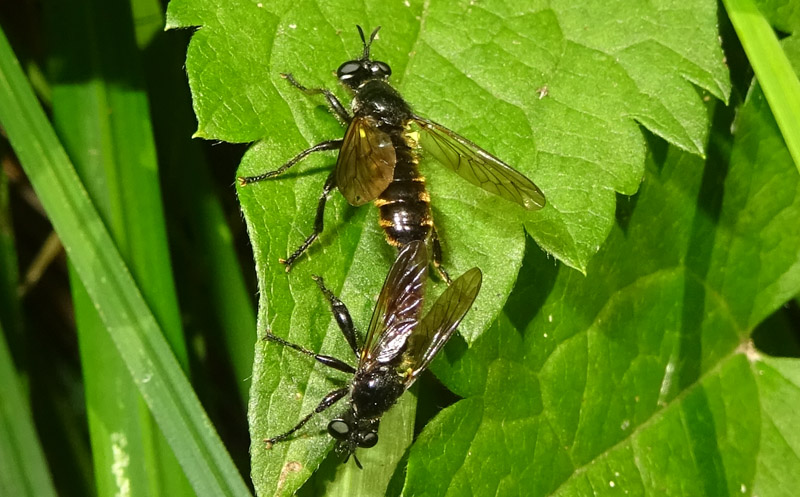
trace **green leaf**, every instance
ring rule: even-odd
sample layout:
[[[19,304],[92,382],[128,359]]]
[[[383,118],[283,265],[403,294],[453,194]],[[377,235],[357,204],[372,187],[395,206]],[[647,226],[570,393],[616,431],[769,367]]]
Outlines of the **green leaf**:
[[[505,12],[502,6],[484,5],[474,9],[442,2],[420,5],[382,7],[369,15],[370,26],[392,18],[391,29],[383,29],[373,53],[393,64],[396,84],[419,112],[456,129],[496,153],[542,184],[551,207],[527,216],[527,228],[546,250],[581,270],[609,232],[616,192],[634,193],[641,179],[644,149],[637,121],[686,149],[701,152],[706,123],[700,97],[688,82],[692,80],[721,98],[727,95],[728,81],[717,39],[715,2],[697,1],[678,9],[659,12],[622,2],[615,7],[599,1],[580,9],[531,7],[525,12]],[[168,27],[201,25],[190,46],[186,63],[199,122],[198,136],[240,142],[264,139],[264,146],[254,147],[239,172],[245,174],[275,168],[311,143],[343,134],[337,122],[320,108],[322,100],[308,100],[278,76],[290,70],[306,85],[336,88],[329,71],[358,52],[358,40],[352,25],[368,19],[344,5],[244,3],[224,6],[197,0],[171,2]],[[437,222],[442,227],[446,261],[461,272],[502,247],[501,268],[492,268],[494,289],[506,294],[517,271],[523,234],[511,220],[524,215],[516,206],[486,195],[434,164],[425,164],[423,170],[430,177]],[[282,250],[291,252],[308,232],[324,175],[308,163],[303,173],[251,188],[259,193],[242,193],[243,208],[250,222],[268,206],[248,206],[250,195],[279,200],[284,208],[268,210],[274,232],[297,227]],[[550,95],[540,100],[532,89],[547,86]],[[341,208],[333,207],[327,219],[342,218]],[[332,164],[332,159],[309,159],[314,165]],[[441,21],[459,17],[456,26]],[[498,303],[486,314],[495,317]]]
[[[464,399],[446,409],[425,428],[410,452],[405,495],[713,495],[776,495],[785,494],[800,467],[797,455],[800,445],[793,422],[800,397],[800,360],[771,359],[754,348],[750,336],[755,326],[800,290],[800,233],[794,228],[800,215],[800,180],[760,89],[755,88],[738,115],[732,144],[725,130],[730,129],[731,111],[716,105],[714,132],[707,161],[653,141],[644,183],[637,197],[620,202],[610,239],[589,266],[587,278],[548,264],[545,255],[530,243],[517,285],[500,320],[463,354],[451,347],[434,368],[445,384]]]
[[[235,247],[234,237],[219,198],[232,198],[233,188],[231,184],[215,184],[201,141],[189,139],[196,126],[183,66],[187,38],[172,32],[163,32],[163,11],[157,20],[159,32],[145,52],[144,62],[147,77],[150,106],[160,163],[165,166],[160,171],[164,192],[165,209],[169,217],[167,225],[181,228],[170,232],[170,242],[173,252],[181,255],[173,260],[184,316],[188,335],[194,329],[206,339],[210,348],[223,346],[231,364],[242,403],[235,408],[243,413],[248,401],[256,332],[255,300],[252,290],[245,282]],[[135,12],[137,29],[154,18],[145,7],[141,13]],[[196,386],[200,380],[208,387],[215,383],[199,377],[203,370],[193,371]],[[219,399],[228,411],[233,408],[226,397]],[[212,367],[207,373],[219,378],[218,367]],[[162,4],[154,0],[160,10]]]
[[[24,497],[47,497],[56,495],[43,453],[36,434],[29,406],[25,398],[20,380],[14,368],[5,338],[2,323],[0,323],[0,467],[4,468],[0,473],[0,494]]]
[[[17,287],[17,263],[10,209],[8,179],[4,171],[0,169],[0,469],[0,494],[20,496],[56,496],[46,460],[35,429],[28,396],[28,378],[17,369],[13,360],[8,338],[21,342],[22,334]],[[17,351],[22,350],[21,343],[17,343]]]
[[[628,2],[583,2],[581,8],[555,3],[514,6],[494,2],[475,4],[445,2],[370,3],[354,7],[351,3],[234,2],[223,6],[207,0],[172,0],[168,13],[168,28],[199,26],[189,46],[186,65],[199,124],[197,136],[236,142],[255,141],[239,169],[241,176],[274,169],[311,144],[343,135],[342,128],[324,107],[323,99],[307,98],[278,76],[290,70],[305,86],[330,88],[347,102],[330,71],[358,54],[361,46],[353,26],[385,26],[373,47],[373,56],[392,64],[394,83],[419,113],[448,126],[496,154],[533,179],[545,192],[549,206],[531,214],[485,193],[428,160],[421,165],[430,186],[435,219],[443,240],[445,265],[455,276],[476,265],[487,275],[479,298],[460,330],[469,343],[477,339],[498,314],[515,281],[524,248],[523,224],[543,248],[575,268],[584,269],[611,229],[617,191],[633,195],[642,179],[645,147],[639,124],[691,152],[701,154],[708,122],[697,85],[719,98],[727,98],[729,84],[717,36],[716,2],[697,0],[667,10]],[[356,323],[363,329],[395,251],[385,244],[372,207],[350,208],[337,193],[328,204],[325,232],[287,278],[276,261],[292,252],[309,233],[326,171],[335,156],[310,158],[283,178],[238,189],[254,252],[260,285],[259,331],[268,329],[312,349],[346,357],[346,350],[309,275],[321,274],[352,310]],[[283,432],[314,406],[332,385],[304,360],[271,346],[257,347],[250,418],[253,441]],[[267,451],[253,446],[253,475],[259,493],[291,493],[316,468],[330,444],[326,437],[316,436],[320,421],[305,431],[310,435]]]
[[[800,4],[792,0],[756,0],[755,3],[758,7],[758,9],[769,21],[775,28],[787,33],[796,33],[800,28]]]
[[[62,4],[47,4],[49,17],[58,21],[49,24],[49,34],[55,48],[52,66],[52,100],[54,125],[91,196],[98,208],[177,357],[186,369],[188,361],[170,263],[158,178],[158,171],[146,93],[144,92],[129,2],[100,2],[85,0]],[[71,282],[85,390],[98,496],[113,496],[125,491],[143,495],[154,493],[191,495],[191,487],[149,413],[124,363],[106,352],[114,346],[96,309],[77,274],[71,271]]]
[[[22,72],[5,36],[0,31],[0,121],[8,138],[64,246],[69,257],[113,340],[120,358],[126,365],[155,419],[198,495],[249,495],[248,490],[219,439],[166,341],[155,318],[141,295],[110,236],[46,118]]]
[[[49,18],[58,20],[49,24],[49,34],[55,48],[52,76],[52,97],[54,125],[92,198],[104,219],[173,350],[185,369],[188,361],[172,274],[158,180],[158,170],[146,94],[143,87],[130,3],[85,0],[62,4],[48,4]],[[124,363],[104,352],[113,347],[113,342],[77,274],[72,270],[71,281],[85,390],[98,496],[112,496],[125,491],[135,494],[157,493],[191,495],[191,488],[177,461],[149,413]]]
[[[12,444],[6,449],[10,463],[0,462],[0,467],[8,468],[21,463],[19,468],[4,471],[2,476],[17,480],[12,489],[0,488],[0,495],[23,495],[21,489],[27,485],[31,495],[56,494],[51,488],[56,481],[62,494],[86,495],[94,485],[89,444],[85,437],[85,418],[76,413],[74,397],[68,397],[78,381],[51,352],[50,348],[38,342],[35,331],[23,323],[20,302],[24,286],[37,279],[28,277],[39,262],[47,258],[40,255],[49,252],[52,238],[60,251],[60,241],[54,236],[48,238],[26,272],[26,283],[20,284],[18,276],[18,266],[11,212],[9,182],[4,170],[0,172],[0,321],[11,358],[0,360],[0,368],[15,366],[13,381],[8,370],[0,381],[0,389],[6,389],[0,396],[0,410],[5,408],[8,415],[4,439]],[[45,413],[46,423],[35,426],[34,412]]]
[[[797,359],[765,357],[762,361],[754,364],[753,371],[759,391],[760,412],[762,417],[760,451],[757,463],[752,495],[762,495],[791,497],[796,493],[800,480],[797,469],[800,465],[798,454],[800,442],[794,421],[797,414],[797,407],[800,403],[800,371],[797,366]]]
[[[0,322],[4,325],[12,351],[17,343],[21,341],[23,334],[17,289],[19,282],[17,264],[17,257],[14,240],[10,206],[9,181],[4,171],[0,170]]]
[[[753,0],[723,0],[728,14],[767,99],[769,102],[797,168],[800,172],[800,82],[767,19],[756,6]]]

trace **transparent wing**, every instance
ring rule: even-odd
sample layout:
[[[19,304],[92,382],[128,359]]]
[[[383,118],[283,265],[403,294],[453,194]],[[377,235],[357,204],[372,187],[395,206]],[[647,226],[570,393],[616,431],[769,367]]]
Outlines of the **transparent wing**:
[[[428,313],[409,337],[407,346],[403,354],[403,362],[400,369],[406,373],[405,385],[407,389],[425,369],[448,340],[472,305],[481,287],[482,275],[480,269],[476,267],[468,271],[458,278],[442,293]]]
[[[357,206],[362,205],[375,199],[383,192],[392,180],[396,159],[395,150],[390,136],[378,128],[374,118],[356,116],[351,122],[346,132],[336,165],[336,181],[339,189],[351,205]]]
[[[397,357],[404,347],[408,336],[419,322],[427,276],[428,257],[425,243],[421,241],[413,241],[403,247],[390,270],[385,281],[374,310],[359,363],[361,365],[372,362],[386,363]]]
[[[529,210],[541,209],[545,204],[545,197],[541,190],[528,178],[470,141],[441,125],[415,115],[413,123],[420,127],[418,141],[421,147],[438,161],[454,171],[466,180],[487,191],[519,204]]]

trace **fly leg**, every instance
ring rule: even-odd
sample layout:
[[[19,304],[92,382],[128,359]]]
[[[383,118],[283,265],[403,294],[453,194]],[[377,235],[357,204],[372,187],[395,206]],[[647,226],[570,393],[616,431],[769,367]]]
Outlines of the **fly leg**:
[[[249,184],[271,178],[280,175],[293,166],[312,153],[323,151],[336,150],[341,148],[343,139],[335,139],[322,142],[305,150],[275,170],[266,172],[255,176],[239,177],[240,186],[245,186]]]
[[[286,271],[289,272],[293,263],[311,244],[323,230],[324,226],[324,212],[327,200],[331,192],[336,186],[334,173],[331,173],[328,177],[323,188],[323,191],[319,199],[313,232],[306,239],[295,252],[285,259],[279,259],[286,267]]]
[[[337,358],[330,356],[319,354],[300,346],[285,340],[271,333],[267,333],[263,339],[275,342],[287,347],[289,347],[297,351],[315,359],[322,364],[331,368],[347,373],[353,374],[357,371],[352,366]]]
[[[349,124],[352,118],[337,97],[330,90],[319,88],[307,88],[297,82],[291,73],[282,73],[281,76],[286,79],[295,87],[307,95],[313,95],[320,94],[324,95],[331,109],[342,123]]]
[[[263,440],[270,447],[275,443],[285,440],[302,427],[309,421],[314,414],[318,414],[324,411],[337,402],[347,394],[349,388],[341,388],[333,391],[327,394],[313,411],[305,416],[292,428],[286,432],[277,436]]]
[[[449,275],[442,266],[442,251],[438,235],[438,234],[434,225],[431,233],[432,255],[432,263],[434,267],[445,282],[449,285],[453,282],[452,281]]]
[[[357,343],[355,328],[351,317],[346,305],[331,292],[324,284],[323,278],[318,276],[312,276],[330,304],[331,310],[335,318],[338,325],[355,355],[359,358],[360,352]]]

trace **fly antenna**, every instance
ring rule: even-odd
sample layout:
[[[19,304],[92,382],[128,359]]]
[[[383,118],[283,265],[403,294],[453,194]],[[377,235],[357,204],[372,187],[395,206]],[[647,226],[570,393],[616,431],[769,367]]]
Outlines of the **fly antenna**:
[[[367,41],[363,31],[360,25],[356,25],[359,32],[362,42],[364,48],[363,53],[362,60],[368,60],[369,58],[370,47],[378,32],[381,28],[381,26],[376,27],[369,37],[369,41]]]

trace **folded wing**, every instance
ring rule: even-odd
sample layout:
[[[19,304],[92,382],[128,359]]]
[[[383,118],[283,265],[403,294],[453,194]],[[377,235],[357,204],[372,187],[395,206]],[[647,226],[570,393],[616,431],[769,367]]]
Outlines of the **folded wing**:
[[[425,369],[448,340],[472,305],[481,287],[482,275],[480,269],[476,267],[466,272],[452,283],[439,297],[428,313],[414,330],[408,338],[400,370],[406,374],[405,385],[407,389]]]
[[[336,182],[339,189],[351,205],[359,206],[374,200],[385,190],[392,180],[396,161],[395,150],[390,135],[380,130],[373,118],[365,116],[357,116],[351,122],[346,132],[336,165]]]
[[[545,197],[541,190],[528,178],[470,141],[445,127],[427,119],[415,116],[411,126],[419,128],[418,142],[422,148],[439,162],[454,171],[466,180],[483,189],[520,205],[529,210],[537,210],[545,206]]]
[[[387,363],[397,357],[404,348],[408,337],[419,323],[427,277],[428,257],[425,243],[421,241],[413,241],[404,246],[393,264],[385,281],[374,310],[359,363],[359,367],[364,367],[374,363]]]

